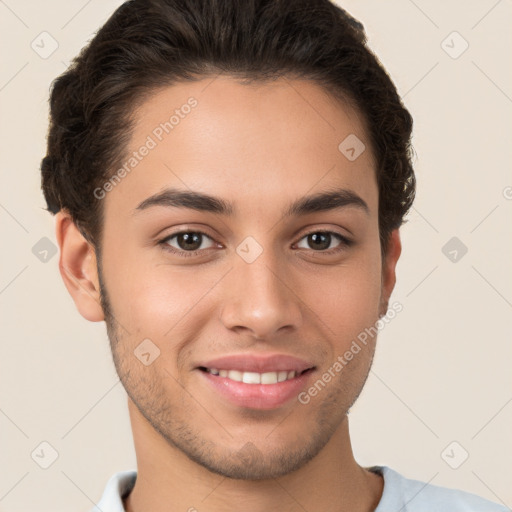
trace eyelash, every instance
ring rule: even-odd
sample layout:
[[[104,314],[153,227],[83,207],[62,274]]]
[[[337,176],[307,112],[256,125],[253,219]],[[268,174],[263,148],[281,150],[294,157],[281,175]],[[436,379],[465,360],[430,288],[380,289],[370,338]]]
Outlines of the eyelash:
[[[180,231],[167,236],[163,239],[159,240],[158,244],[162,246],[162,249],[172,253],[181,257],[191,257],[198,256],[202,253],[210,249],[200,249],[193,251],[188,251],[178,250],[168,244],[170,240],[181,234],[199,234],[213,240],[209,235],[201,231],[185,230],[184,231]],[[333,255],[339,253],[348,248],[354,245],[354,241],[349,239],[335,231],[321,230],[316,230],[307,233],[302,236],[299,241],[313,234],[327,234],[334,235],[340,242],[339,246],[333,249],[316,251],[312,250],[315,253],[326,255]]]

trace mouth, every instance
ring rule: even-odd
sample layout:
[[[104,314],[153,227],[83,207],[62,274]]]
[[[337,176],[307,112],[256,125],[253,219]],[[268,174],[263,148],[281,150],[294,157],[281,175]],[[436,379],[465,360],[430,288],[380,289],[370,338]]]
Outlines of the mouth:
[[[233,357],[220,359],[196,367],[206,391],[212,401],[220,400],[221,403],[238,408],[245,408],[261,410],[276,410],[298,400],[299,394],[307,387],[310,380],[316,371],[316,367],[301,360],[280,357],[278,358],[257,359],[253,358],[235,359]]]
[[[230,354],[207,360],[196,362],[195,369],[202,378],[201,385],[205,387],[205,391],[213,401],[219,400],[223,403],[232,406],[264,410],[276,409],[292,402],[295,398],[298,402],[298,395],[306,386],[317,368],[312,361],[283,353],[272,353],[252,352]]]
[[[243,371],[232,369],[225,369],[209,368],[200,366],[198,369],[213,376],[228,379],[232,381],[252,385],[272,385],[294,379],[314,370],[315,367],[308,368],[301,371],[291,370],[284,370],[268,371],[263,373],[248,371]]]

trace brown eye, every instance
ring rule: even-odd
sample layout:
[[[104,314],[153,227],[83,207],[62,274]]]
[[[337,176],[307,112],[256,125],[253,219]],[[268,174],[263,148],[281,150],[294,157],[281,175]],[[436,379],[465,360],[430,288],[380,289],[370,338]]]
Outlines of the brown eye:
[[[332,252],[336,252],[340,247],[343,248],[352,245],[352,241],[337,233],[326,231],[316,231],[308,234],[301,239],[306,241],[306,247],[297,246],[301,248],[311,249],[317,251],[327,252],[333,248]],[[333,241],[338,241],[334,248],[331,245]]]
[[[182,254],[184,253],[190,253],[192,255],[215,246],[212,242],[209,246],[204,246],[205,239],[209,240],[213,242],[211,238],[207,235],[205,233],[192,231],[183,231],[181,232],[175,233],[158,242],[161,244],[169,251],[187,256],[188,254]]]
[[[200,248],[202,240],[202,235],[198,233],[181,233],[176,236],[177,245],[178,245],[180,249],[185,250],[197,250]]]

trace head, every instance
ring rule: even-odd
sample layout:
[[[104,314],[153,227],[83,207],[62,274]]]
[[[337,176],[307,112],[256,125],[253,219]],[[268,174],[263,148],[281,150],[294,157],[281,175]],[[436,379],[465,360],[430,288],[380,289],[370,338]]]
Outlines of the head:
[[[262,479],[294,471],[318,454],[346,418],[346,414],[359,395],[371,366],[377,336],[373,336],[315,399],[304,404],[295,399],[274,407],[236,405],[216,393],[202,367],[206,361],[231,354],[291,354],[310,364],[310,384],[327,371],[361,333],[385,314],[395,281],[395,267],[400,254],[399,229],[414,199],[415,180],[411,162],[411,116],[402,104],[393,83],[367,44],[362,25],[329,1],[215,1],[135,0],[123,3],[52,87],[47,157],[42,160],[42,185],[49,212],[56,214],[61,274],[81,314],[90,321],[105,320],[117,371],[140,417],[172,450],[178,450],[211,471],[233,478]],[[253,447],[251,464],[247,466],[245,446]]]

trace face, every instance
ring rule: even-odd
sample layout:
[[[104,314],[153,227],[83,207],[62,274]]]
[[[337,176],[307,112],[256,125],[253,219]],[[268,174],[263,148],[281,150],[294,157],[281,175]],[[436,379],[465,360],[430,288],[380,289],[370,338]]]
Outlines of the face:
[[[243,85],[228,76],[176,85],[157,91],[138,108],[134,129],[120,181],[103,188],[105,218],[100,273],[102,301],[116,369],[138,416],[171,446],[213,472],[232,478],[254,479],[276,477],[298,469],[320,452],[345,420],[369,373],[376,340],[372,339],[338,371],[332,369],[364,329],[373,326],[385,309],[393,284],[394,260],[383,266],[379,242],[378,217],[378,192],[373,158],[362,122],[356,111],[328,96],[319,86],[309,82],[283,79],[264,84]],[[337,146],[352,133],[367,147],[355,160],[347,158]],[[330,368],[331,378],[314,393],[307,393]],[[313,200],[323,194],[332,194],[331,199]]]

